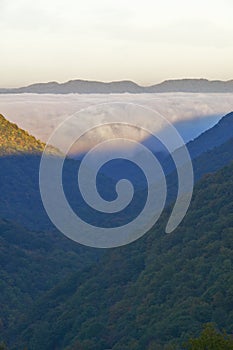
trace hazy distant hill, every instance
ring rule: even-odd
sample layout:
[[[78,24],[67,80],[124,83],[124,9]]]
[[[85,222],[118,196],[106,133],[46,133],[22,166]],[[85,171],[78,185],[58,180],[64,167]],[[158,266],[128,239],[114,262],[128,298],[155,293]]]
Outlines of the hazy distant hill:
[[[128,92],[133,93],[139,93],[144,92],[144,88],[131,81],[126,81],[112,82],[108,83],[92,81],[77,80],[74,80],[59,84],[56,82],[43,83],[35,84],[25,87],[13,89],[0,89],[0,93],[37,93],[41,94],[46,93],[60,94],[75,93],[122,93]]]
[[[210,81],[206,79],[180,79],[178,80],[167,80],[161,83],[150,86],[141,86],[131,81],[124,81],[104,82],[80,80],[73,80],[63,83],[52,82],[44,83],[37,83],[25,87],[6,89],[0,89],[0,93],[36,93],[40,94],[47,93],[57,94],[80,93],[80,94],[85,93],[87,94],[92,93],[153,93],[180,92],[203,93],[233,93],[233,80],[225,81]]]
[[[203,93],[222,93],[233,92],[233,80],[225,81],[221,81],[217,80],[213,81],[210,81],[206,79],[181,79],[177,80],[168,80],[161,83],[149,87],[149,92],[180,92]]]

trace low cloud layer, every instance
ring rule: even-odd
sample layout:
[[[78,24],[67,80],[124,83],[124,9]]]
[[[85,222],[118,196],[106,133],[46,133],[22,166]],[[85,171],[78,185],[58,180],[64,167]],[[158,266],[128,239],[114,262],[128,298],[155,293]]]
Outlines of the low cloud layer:
[[[133,95],[129,94],[99,95],[81,95],[77,94],[61,95],[44,95],[30,94],[8,95],[0,95],[0,113],[4,115],[7,119],[17,124],[42,141],[46,142],[55,128],[68,117],[84,108],[103,103],[119,102],[128,103],[133,103],[153,109],[165,117],[168,121],[177,126],[179,131],[186,142],[212,126],[223,116],[233,110],[233,94],[197,94],[176,93],[172,94],[141,94]],[[98,131],[95,137],[92,136],[84,142],[91,143],[91,139],[103,140],[115,136],[115,129],[106,128]],[[141,141],[145,136],[144,134],[136,131],[133,138]],[[132,137],[132,129],[128,134]],[[81,151],[85,149],[85,145],[83,145]],[[127,137],[126,131],[124,136]],[[92,146],[89,143],[88,147]]]

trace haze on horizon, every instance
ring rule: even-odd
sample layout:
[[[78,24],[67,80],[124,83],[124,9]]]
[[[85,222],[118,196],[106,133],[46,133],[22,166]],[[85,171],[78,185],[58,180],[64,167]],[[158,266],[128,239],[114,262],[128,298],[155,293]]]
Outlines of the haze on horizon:
[[[233,0],[198,0],[194,1],[176,0],[165,0],[161,1],[147,0],[143,1],[133,0],[124,1],[100,0],[42,0],[35,2],[28,0],[0,0],[1,59],[0,82],[0,87],[15,87],[37,82],[56,81],[61,82],[77,78],[82,79],[108,81],[129,79],[143,85],[149,85],[166,79],[183,78],[202,78],[228,80],[233,78],[233,47],[232,43],[233,31],[232,15],[233,11]]]

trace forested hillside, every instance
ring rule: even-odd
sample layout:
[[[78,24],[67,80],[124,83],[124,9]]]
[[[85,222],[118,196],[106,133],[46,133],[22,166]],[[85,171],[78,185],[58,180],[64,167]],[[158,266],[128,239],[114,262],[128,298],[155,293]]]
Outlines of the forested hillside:
[[[4,117],[0,116],[0,190],[1,194],[0,209],[0,218],[4,218],[22,225],[31,230],[42,230],[57,231],[49,219],[42,203],[39,186],[39,169],[41,156],[44,149],[45,145],[23,130],[6,120]],[[79,210],[86,215],[87,209],[83,200],[81,204],[80,196],[77,190],[77,181],[76,177],[80,163],[81,162],[66,158],[63,171],[63,185],[67,195],[75,211],[79,205]],[[107,179],[104,175],[100,175],[100,188],[104,189],[108,188],[108,185],[111,180]],[[48,147],[47,153],[57,157],[61,155],[59,151],[52,147]],[[91,213],[90,218],[95,218],[95,214]]]
[[[11,123],[0,114],[0,156],[10,156],[18,154],[18,155],[27,154],[25,155],[32,154],[41,154],[45,148],[45,144],[38,140],[33,136],[26,131],[20,128],[15,124]],[[50,147],[46,150],[50,153],[55,154],[59,154],[59,151],[52,147]]]
[[[9,334],[9,340],[14,343],[15,336],[17,345],[12,345],[12,349],[20,349],[27,345],[29,349],[68,349],[101,350],[105,349],[124,350],[165,349],[165,345],[178,343],[178,349],[189,336],[198,334],[203,324],[211,321],[231,332],[233,327],[233,271],[232,267],[233,251],[233,164],[213,175],[206,177],[197,185],[190,210],[180,227],[173,234],[165,234],[164,229],[167,213],[165,213],[161,221],[142,239],[128,246],[111,250],[89,271],[88,275],[78,272],[69,279],[57,285],[35,302],[32,310],[24,312],[13,338]]]
[[[164,214],[159,223],[144,237],[131,245],[97,254],[96,250],[79,246],[53,230],[41,203],[38,182],[38,173],[40,158],[44,145],[20,129],[1,117],[2,126],[0,132],[2,139],[0,149],[2,153],[0,179],[1,188],[0,217],[10,219],[22,225],[15,224],[4,219],[0,220],[0,310],[0,339],[4,340],[12,350],[49,350],[54,349],[81,350],[152,350],[168,349],[171,344],[179,348],[191,336],[198,335],[204,323],[215,322],[220,329],[224,327],[231,334],[233,327],[233,276],[232,272],[233,228],[233,195],[232,164],[213,175],[207,175],[196,187],[191,207],[184,221],[174,233],[166,235],[164,229],[169,208]],[[229,140],[196,157],[193,164],[196,180],[205,174],[213,172],[231,162],[233,158],[233,137]],[[76,194],[73,190],[76,179],[77,162],[68,160],[65,165],[64,186],[69,199],[75,206]],[[170,193],[175,194],[175,176],[171,175],[168,179],[168,186]],[[101,177],[102,187],[107,187],[108,179]],[[26,229],[21,226],[26,224],[31,230]]]
[[[0,217],[12,220],[35,230],[40,229],[46,229],[51,226],[43,207],[40,197],[39,188],[39,169],[40,157],[46,145],[34,137],[28,134],[28,132],[21,129],[15,124],[10,122],[0,115],[0,190],[1,194],[0,209]],[[59,156],[59,151],[50,146],[47,153]]]
[[[202,156],[205,160],[206,164],[205,169],[209,166],[210,168],[221,162],[221,157],[214,157],[214,153],[217,148],[221,149],[222,145],[227,144],[228,141],[233,138],[233,112],[231,112],[221,118],[219,122],[211,128],[207,130],[200,135],[192,141],[188,142],[186,146],[189,152],[190,156],[193,161]],[[175,170],[174,163],[173,164],[170,154],[162,162],[164,168],[166,173],[168,174]],[[180,149],[174,150],[174,154],[179,154]],[[211,151],[211,157],[214,161],[212,163],[209,157]],[[222,161],[223,163],[224,159],[223,157]]]
[[[14,332],[15,325],[21,317],[23,312],[32,306],[36,299],[59,282],[66,276],[76,271],[78,266],[79,271],[87,267],[93,259],[88,259],[87,250],[79,248],[72,242],[54,234],[38,232],[32,232],[5,220],[0,220],[0,298],[0,334],[7,332],[10,330]],[[89,251],[91,256],[91,249]]]
[[[26,132],[1,117],[0,134],[1,139],[0,148],[0,165],[1,169],[0,176],[0,189],[1,193],[0,210],[0,217],[16,222],[32,230],[54,230],[54,227],[48,218],[42,204],[39,188],[39,166],[41,153],[44,148],[44,144],[37,140]],[[205,174],[219,169],[230,162],[233,158],[233,154],[232,139],[206,152],[204,152],[194,160],[194,172],[196,180]],[[76,187],[76,175],[78,170],[79,162],[67,159],[63,178],[66,194],[76,211],[78,203],[81,203],[79,194],[74,190]],[[174,199],[176,194],[176,175],[174,172],[168,179],[168,200]],[[99,187],[105,191],[115,186],[115,182],[102,175],[102,179],[99,182]],[[141,201],[138,201],[139,207],[137,209],[137,202],[133,209],[135,212],[140,209]],[[96,213],[90,212],[89,219],[94,220]],[[233,119],[230,115],[225,117],[231,124]],[[86,213],[87,211],[84,205],[78,210]],[[103,222],[103,218],[98,216],[97,221],[100,220]],[[51,148],[52,153],[58,152]],[[229,132],[233,129],[228,126]],[[212,133],[215,138],[215,133]]]
[[[216,125],[209,129],[204,132],[194,140],[189,142],[187,145],[189,151],[192,159],[196,158],[198,156],[204,152],[208,151],[223,144],[233,137],[232,133],[233,127],[233,111],[223,117]]]

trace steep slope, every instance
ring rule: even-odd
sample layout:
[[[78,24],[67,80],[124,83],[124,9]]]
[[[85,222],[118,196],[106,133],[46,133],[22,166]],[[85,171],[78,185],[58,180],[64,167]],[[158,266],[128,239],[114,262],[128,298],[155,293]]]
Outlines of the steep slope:
[[[0,334],[8,327],[14,328],[15,321],[20,317],[21,312],[31,305],[36,298],[72,272],[86,268],[95,261],[98,254],[92,249],[81,246],[71,241],[55,230],[44,209],[41,201],[39,187],[39,168],[40,158],[45,145],[14,124],[7,121],[4,117],[0,115],[0,190],[1,194],[0,207],[0,312]],[[51,147],[48,152],[54,156],[60,156],[59,151]],[[33,228],[35,232],[26,229],[21,226],[23,225]],[[14,223],[4,220],[6,218],[14,221]],[[45,232],[40,232],[41,228]]]
[[[36,229],[52,227],[44,210],[40,197],[38,179],[40,158],[45,146],[44,144],[14,124],[8,121],[0,114],[0,189],[1,193],[0,210],[0,217],[16,221],[24,225],[30,226]],[[59,156],[59,151],[51,147],[48,152]]]
[[[233,112],[231,112],[225,116],[221,118],[219,122],[211,128],[206,131],[192,141],[188,142],[186,146],[193,161],[200,156],[204,158],[207,157],[206,160],[209,165],[208,158],[208,154],[205,155],[206,152],[214,151],[215,148],[222,145],[230,140],[233,136]],[[170,155],[162,161],[163,167],[166,174],[168,174],[175,170],[174,164]],[[174,150],[174,155],[180,153],[180,149]]]
[[[215,126],[201,134],[201,135],[194,140],[189,142],[187,145],[187,147],[189,151],[192,158],[193,159],[200,155],[202,153],[210,150],[216,147],[221,145],[233,137],[233,111],[222,118],[221,119]]]
[[[1,116],[0,119],[0,137],[1,141],[0,148],[0,190],[1,194],[0,209],[0,217],[16,222],[32,230],[51,230],[57,232],[54,226],[49,219],[41,200],[39,184],[39,170],[41,155],[45,145],[23,130],[11,123]],[[78,210],[85,216],[88,211],[88,207],[82,200],[77,188],[76,176],[81,162],[68,159],[66,159],[63,171],[63,185],[67,196],[72,204],[73,210]],[[104,177],[100,175],[100,190],[107,188],[110,181]],[[48,153],[60,157],[60,152],[52,147],[48,149]],[[90,219],[96,220],[96,212],[91,211]],[[99,219],[103,222],[103,216]]]
[[[0,114],[0,156],[3,156],[28,152],[28,153],[37,152],[42,152],[44,147],[42,143],[31,136],[25,131],[21,129],[15,124],[13,124],[8,121]]]
[[[193,166],[194,180],[195,184],[199,180],[204,176],[208,174],[213,173],[217,171],[225,166],[229,164],[233,161],[233,137],[221,145],[210,150],[205,152],[197,157],[192,161]],[[167,182],[168,192],[167,203],[170,203],[176,199],[178,183],[176,171],[175,170],[166,176]]]
[[[40,156],[45,144],[37,140],[26,132],[20,129],[15,125],[9,122],[1,116],[0,119],[0,137],[1,141],[0,146],[0,163],[1,167],[0,176],[0,188],[1,192],[0,211],[1,217],[12,220],[24,225],[33,230],[54,230],[54,226],[51,223],[43,207],[40,196],[39,185],[39,170]],[[227,164],[232,160],[233,154],[232,141],[229,139],[233,137],[233,113],[231,113],[221,119],[219,123],[211,129],[207,131],[188,145],[193,161],[195,178],[196,180],[207,173],[215,171]],[[74,209],[80,212],[88,213],[88,211],[78,192],[74,190],[76,187],[76,175],[78,170],[79,162],[77,161],[68,160],[65,165],[64,170],[63,183],[66,194]],[[176,175],[174,171],[168,178],[169,200],[174,199],[176,194]],[[100,186],[100,190],[105,190],[106,196],[106,189],[115,189],[115,182],[103,176],[99,182]],[[94,223],[95,219],[108,223],[109,219],[102,216],[97,217],[95,212],[89,211],[88,216]],[[166,172],[169,173],[175,168],[170,158],[163,164]],[[140,205],[135,206],[130,208],[131,212],[138,212]],[[130,211],[124,214],[126,218],[130,213]],[[130,178],[134,178],[134,173],[132,173]],[[57,151],[51,148],[52,153]]]
[[[214,175],[208,176],[197,185],[189,212],[180,227],[172,234],[163,234],[168,213],[165,213],[161,221],[142,239],[131,245],[109,251],[89,272],[84,281],[82,274],[74,274],[70,280],[58,285],[36,302],[32,310],[24,316],[17,331],[18,343],[13,349],[19,349],[26,345],[29,349],[69,349],[100,350],[104,349],[125,350],[163,349],[164,344],[174,343],[181,344],[188,336],[198,333],[203,323],[213,322],[231,332],[233,325],[233,211],[233,163]]]
[[[44,83],[38,83],[23,87],[18,88],[4,89],[5,88],[0,89],[0,93],[36,93],[40,94],[47,93],[59,94],[76,93],[87,93],[85,94],[94,93],[162,93],[177,92],[200,93],[233,93],[233,80],[225,81],[210,81],[206,79],[189,79],[167,80],[161,83],[150,86],[141,86],[131,81],[121,81],[107,82],[91,81],[76,79],[78,80],[73,80],[63,83],[52,82]]]
[[[0,296],[0,338],[6,329],[14,329],[16,323],[20,318],[25,309],[31,307],[38,297],[53,287],[56,283],[60,282],[72,272],[81,271],[88,268],[89,264],[93,261],[93,255],[91,258],[91,250],[82,250],[70,241],[64,239],[58,235],[48,233],[34,232],[25,229],[8,221],[0,219],[0,287],[1,291]]]
[[[233,135],[229,140],[217,147],[215,147],[208,151],[200,155],[193,160],[193,164],[195,180],[199,180],[202,176],[209,173],[213,173],[220,169],[226,165],[233,161]]]
[[[194,176],[194,181],[197,182],[202,177],[207,174],[216,172],[216,171],[229,164],[233,159],[233,112],[232,112],[225,116],[212,128],[208,130],[192,141],[187,144],[187,149],[188,149],[192,160]],[[168,193],[167,204],[175,200],[177,195],[178,180],[174,162],[172,160],[171,156],[169,156],[164,160],[162,160],[164,170],[167,175],[167,181]],[[178,153],[181,149],[177,149],[174,153]]]
[[[26,131],[21,129],[17,125],[10,122],[6,119],[0,113],[0,157],[7,156],[29,154],[41,154],[45,148],[45,144],[41,142],[31,135]],[[48,152],[54,154],[59,154],[59,151],[52,147],[48,148]]]
[[[190,142],[186,145],[191,157],[193,164],[195,180],[197,180],[205,174],[216,171],[230,162],[233,158],[232,137],[233,139],[233,111],[225,116],[215,125]],[[140,189],[145,187],[145,181],[137,171],[136,167],[124,160],[117,160],[101,169],[101,172],[110,178],[115,179],[125,176],[131,180]],[[154,152],[155,156],[163,166],[164,171],[168,176],[168,186],[172,191],[174,193],[176,192],[176,172],[175,165],[172,159],[171,155],[167,155],[168,153],[166,149],[160,148],[161,152]],[[174,155],[178,154],[181,149],[179,149],[174,151]],[[169,198],[174,198],[175,194],[171,197],[169,194]],[[158,148],[162,146],[158,144]],[[135,159],[136,161],[137,156],[136,154]]]
[[[215,172],[230,163],[233,159],[233,112],[232,112],[225,116],[213,127],[202,134],[194,140],[188,143],[187,146],[192,160],[195,182],[197,181],[206,174]],[[177,192],[177,175],[174,163],[171,156],[165,157],[163,155],[155,154],[155,155],[162,165],[165,173],[167,174],[168,195],[167,202],[175,200]],[[131,164],[128,167],[128,174],[123,166],[125,161],[113,163],[111,170],[104,173],[111,178],[117,178],[120,172],[125,176],[129,175],[129,179],[132,179],[133,183],[136,183],[139,189],[144,188],[145,184]],[[177,153],[181,150],[177,149],[174,153]],[[120,163],[118,170],[117,168],[119,163]]]
[[[129,246],[107,252],[106,256],[100,259],[89,248],[82,248],[58,234],[37,233],[29,232],[4,221],[0,223],[1,241],[0,271],[1,279],[1,311],[2,325],[0,336],[8,341],[15,349],[20,350],[24,345],[31,349],[62,349],[66,348],[81,349],[148,349],[175,340],[180,341],[193,331],[199,330],[202,322],[215,321],[221,326],[230,327],[232,316],[230,293],[230,277],[232,270],[220,270],[232,252],[229,242],[232,231],[232,166],[213,177],[207,177],[205,181],[198,186],[191,211],[181,227],[172,235],[163,235],[163,220],[149,235]],[[25,154],[23,149],[36,141],[26,137],[28,141],[15,153],[1,157],[0,185],[1,189],[0,216],[13,218],[19,222],[27,223],[38,230],[41,226],[52,228],[40,201],[38,182],[38,169],[40,157],[37,153],[40,143],[35,145],[35,153]],[[207,172],[215,170],[231,161],[233,150],[232,139],[196,158],[194,164],[199,177]],[[8,123],[9,132],[3,142],[7,140],[8,146],[4,148],[4,152],[13,152],[18,141],[11,141],[16,129]],[[69,192],[73,195],[73,185],[77,175],[71,180],[70,174],[74,168],[73,162],[68,162],[68,171],[64,179]],[[215,280],[214,295],[220,293],[220,300],[217,307],[207,292],[210,288]],[[211,280],[206,278],[206,272],[214,265]],[[222,301],[225,297],[229,299],[226,305]],[[61,282],[61,278],[66,275],[65,281]],[[77,272],[68,277],[76,268]],[[98,264],[92,264],[98,258]],[[185,292],[181,299],[181,290]],[[31,312],[27,312],[30,304]],[[222,281],[220,273],[224,275]],[[226,291],[222,291],[221,284]],[[207,316],[198,316],[206,313]],[[196,275],[192,276],[194,270]]]

